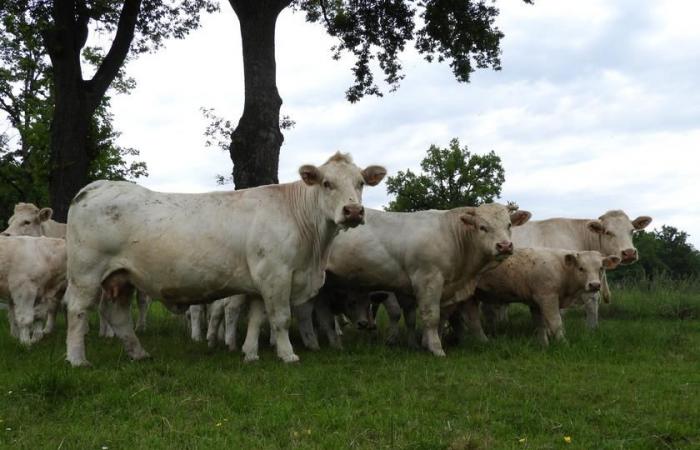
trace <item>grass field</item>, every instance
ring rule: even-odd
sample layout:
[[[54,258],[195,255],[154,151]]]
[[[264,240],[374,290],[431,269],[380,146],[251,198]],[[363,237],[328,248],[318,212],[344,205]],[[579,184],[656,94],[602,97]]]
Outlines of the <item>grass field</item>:
[[[87,342],[91,369],[72,369],[64,361],[65,326],[60,321],[58,331],[28,351],[10,339],[5,310],[0,313],[0,448],[49,449],[135,449],[286,448],[537,449],[700,448],[700,287],[696,283],[614,291],[614,303],[601,309],[601,329],[591,333],[584,328],[582,314],[574,311],[565,317],[569,344],[540,349],[525,309],[513,309],[511,324],[487,345],[468,340],[460,346],[447,348],[448,358],[438,359],[420,351],[383,346],[379,335],[351,330],[346,331],[344,353],[325,348],[316,354],[303,350],[299,339],[292,338],[302,362],[284,366],[266,346],[257,364],[243,364],[242,356],[188,341],[181,318],[171,316],[157,304],[151,308],[149,328],[141,337],[154,359],[134,364],[125,357],[120,343],[96,337],[97,323],[94,316]]]

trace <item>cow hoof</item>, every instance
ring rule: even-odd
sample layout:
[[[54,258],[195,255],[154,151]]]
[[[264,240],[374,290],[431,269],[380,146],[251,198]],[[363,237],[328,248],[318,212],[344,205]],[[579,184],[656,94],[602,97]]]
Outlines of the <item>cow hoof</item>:
[[[256,354],[246,354],[244,358],[244,362],[247,363],[251,363],[259,360],[259,356]]]
[[[233,345],[228,345],[228,347],[227,347],[229,352],[236,352],[237,350],[237,348],[235,344]]]
[[[294,363],[299,361],[300,359],[297,355],[292,353],[293,354],[291,354],[287,356],[281,356],[281,359],[286,363]]]
[[[209,339],[207,343],[209,348],[213,348],[215,347],[217,342],[216,341],[215,339]]]
[[[129,355],[130,357],[133,361],[137,361],[151,358],[151,356],[149,353],[142,349],[131,352]]]
[[[65,359],[70,363],[73,368],[84,367],[92,367],[92,365],[89,361],[82,359],[84,360],[72,360],[68,358]]]
[[[445,354],[444,350],[440,349],[441,350],[433,350],[432,353],[434,356],[441,357],[446,357],[446,352]]]

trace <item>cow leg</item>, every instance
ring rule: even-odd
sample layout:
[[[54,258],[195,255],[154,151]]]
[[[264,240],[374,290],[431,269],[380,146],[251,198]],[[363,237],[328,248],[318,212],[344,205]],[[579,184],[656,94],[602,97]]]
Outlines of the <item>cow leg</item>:
[[[532,317],[533,324],[536,326],[538,339],[542,345],[542,346],[546,347],[549,343],[547,329],[543,319],[542,312],[538,306],[530,306],[530,310]]]
[[[226,333],[225,326],[225,322],[221,321],[220,325],[219,325],[217,333],[217,337],[218,341],[223,343],[225,340],[225,331]]]
[[[55,327],[55,322],[57,313],[60,306],[60,299],[56,298],[50,298],[46,300],[46,321],[44,326],[41,334],[46,335],[51,333]]]
[[[586,298],[584,300],[584,307],[586,315],[586,324],[589,329],[596,329],[598,326],[598,313],[600,301],[600,294],[597,293],[592,295],[586,295]]]
[[[65,298],[67,311],[67,335],[66,339],[67,351],[66,360],[74,367],[90,365],[85,356],[85,335],[88,330],[87,310],[93,304],[98,297],[100,291],[100,287],[94,289],[80,288],[69,281],[68,287],[65,294]],[[99,286],[97,282],[95,286]]]
[[[423,332],[422,343],[433,355],[441,357],[446,356],[441,343],[439,335],[440,317],[440,304],[442,293],[443,278],[439,273],[427,274],[418,281],[413,283],[419,312],[423,323]]]
[[[143,348],[138,338],[135,333],[131,313],[131,293],[127,288],[115,298],[104,298],[102,304],[105,317],[116,335],[122,342],[127,353],[132,360],[139,360],[151,357]]]
[[[189,307],[191,327],[191,339],[196,342],[200,342],[203,340],[202,331],[202,324],[204,321],[206,314],[204,305],[193,305]]]
[[[313,320],[314,305],[321,302],[325,302],[326,299],[320,295],[315,298],[310,300],[300,305],[294,307],[294,315],[296,319],[298,328],[304,345],[308,349],[316,351],[320,349],[317,336],[314,329]]]
[[[330,346],[341,351],[343,348],[341,337],[336,333],[335,326],[335,317],[331,309],[328,299],[323,298],[315,303],[315,311],[317,316],[320,332],[326,335]]]
[[[463,321],[474,338],[481,342],[488,342],[488,339],[482,327],[480,318],[479,301],[473,298],[471,298],[458,307],[460,315]]]
[[[225,342],[230,352],[231,351],[235,351],[237,346],[236,340],[238,320],[246,298],[245,295],[235,295],[226,304],[224,308],[225,324],[226,333],[225,338]]]
[[[559,311],[559,300],[557,296],[545,296],[547,297],[537,298],[535,299],[540,306],[543,320],[550,336],[552,336],[558,341],[566,342],[564,335],[564,329],[562,320]]]
[[[249,311],[248,324],[246,338],[242,347],[242,351],[245,353],[244,361],[247,362],[257,361],[259,359],[258,352],[260,328],[266,317],[263,301],[259,298],[255,297],[249,301]]]
[[[136,297],[139,315],[138,320],[136,327],[136,331],[142,332],[146,330],[146,325],[147,315],[151,302],[151,297],[138,289],[136,292]]]
[[[11,300],[8,304],[8,320],[10,328],[10,332],[11,336],[15,338],[19,338],[19,332],[16,321],[15,317],[14,306]]]
[[[291,321],[291,304],[293,304],[291,297],[291,273],[287,274],[272,274],[264,280],[263,279],[260,287],[266,310],[269,319],[271,332],[275,334],[276,345],[275,345],[278,357],[287,363],[299,361],[299,357],[294,352],[289,337],[289,328]]]
[[[18,331],[20,343],[28,346],[32,344],[31,335],[35,319],[35,303],[37,298],[38,290],[36,287],[26,284],[13,289],[11,293],[14,306],[14,315]]]
[[[411,305],[408,305],[403,308],[403,313],[407,336],[407,345],[411,348],[419,348],[416,324],[417,322],[417,310],[416,306],[413,302]]]
[[[108,300],[105,297],[104,291],[103,293],[98,306],[99,326],[99,337],[113,338],[115,335],[114,331],[110,325],[108,320],[106,317],[107,312],[106,311],[107,306],[106,304]]]
[[[220,300],[212,303],[209,308],[210,313],[208,322],[207,335],[208,346],[211,348],[215,347],[218,339],[218,331],[223,322],[224,314],[224,301]]]
[[[388,295],[386,299],[382,303],[386,310],[389,322],[389,326],[388,335],[386,339],[386,345],[395,345],[399,343],[400,337],[400,329],[399,325],[402,314],[402,309],[397,298],[397,295]]]

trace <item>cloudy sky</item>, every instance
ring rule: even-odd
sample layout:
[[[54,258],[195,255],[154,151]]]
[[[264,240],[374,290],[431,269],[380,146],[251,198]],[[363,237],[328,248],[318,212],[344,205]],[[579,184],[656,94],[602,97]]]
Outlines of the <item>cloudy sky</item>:
[[[303,15],[284,11],[277,27],[278,86],[283,101],[282,112],[297,122],[295,128],[286,132],[280,160],[280,181],[296,180],[298,167],[305,163],[322,163],[335,149],[350,152],[359,165],[384,164],[391,174],[409,168],[416,170],[430,143],[444,146],[455,136],[475,154],[494,150],[502,159],[507,173],[502,198],[516,201],[538,219],[553,217],[596,217],[609,209],[623,208],[632,218],[642,214],[654,216],[653,227],[668,223],[689,232],[696,247],[700,247],[700,41],[700,3],[689,0],[621,0],[611,1],[537,0],[533,7],[518,0],[498,0],[502,12],[497,23],[506,36],[502,43],[502,71],[475,72],[470,84],[457,83],[447,65],[425,62],[411,50],[402,56],[406,77],[399,90],[380,99],[368,98],[353,106],[344,99],[344,90],[351,84],[350,60],[332,61],[329,50],[333,42],[318,25],[305,23]],[[217,189],[214,174],[229,174],[232,166],[227,153],[204,146],[203,132],[206,124],[199,107],[214,108],[218,114],[237,122],[243,108],[243,79],[238,21],[225,1],[221,12],[205,18],[202,28],[183,41],[173,41],[157,54],[143,56],[130,64],[128,71],[139,83],[133,94],[113,99],[116,126],[122,133],[120,144],[139,148],[151,175],[140,182],[150,188],[165,191],[199,192]],[[365,203],[375,208],[388,204],[384,183],[365,192]]]

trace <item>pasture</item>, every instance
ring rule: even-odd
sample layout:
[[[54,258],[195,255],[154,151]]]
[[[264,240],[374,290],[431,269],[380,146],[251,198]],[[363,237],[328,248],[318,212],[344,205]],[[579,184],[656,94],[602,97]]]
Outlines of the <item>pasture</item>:
[[[0,448],[45,449],[151,449],[266,448],[553,449],[700,448],[700,283],[662,284],[613,290],[614,304],[601,306],[601,328],[593,333],[585,329],[582,312],[571,312],[564,317],[569,345],[556,344],[545,350],[538,345],[525,308],[512,308],[511,323],[486,345],[470,339],[458,346],[447,347],[448,358],[440,360],[423,351],[381,345],[384,328],[375,334],[346,329],[343,353],[324,347],[318,354],[306,351],[293,330],[292,340],[302,360],[300,364],[283,365],[268,346],[262,345],[261,362],[244,365],[241,355],[189,341],[181,318],[169,315],[158,303],[151,306],[148,330],[141,335],[145,347],[154,357],[148,362],[130,363],[118,342],[97,337],[98,323],[93,312],[87,339],[89,359],[95,367],[73,370],[65,361],[65,325],[61,317],[57,331],[27,351],[10,337],[5,311],[0,311]]]

